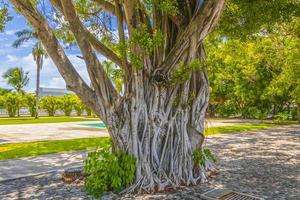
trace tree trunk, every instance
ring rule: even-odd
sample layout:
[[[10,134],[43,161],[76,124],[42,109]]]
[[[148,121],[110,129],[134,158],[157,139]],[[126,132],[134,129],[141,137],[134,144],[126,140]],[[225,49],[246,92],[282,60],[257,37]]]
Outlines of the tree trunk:
[[[113,141],[113,149],[125,152],[135,156],[137,160],[136,178],[135,182],[127,191],[145,190],[144,191],[162,190],[169,186],[175,187],[183,184],[188,185],[195,184],[206,179],[206,170],[212,169],[212,163],[207,159],[204,167],[193,162],[192,156],[196,149],[202,150],[202,145],[204,141],[204,119],[209,97],[209,84],[206,70],[200,70],[192,73],[190,80],[180,85],[174,86],[161,86],[145,81],[144,76],[135,74],[135,94],[123,100],[119,110],[110,116],[107,125],[108,129]]]
[[[297,113],[298,121],[300,124],[300,103],[297,103]]]
[[[206,157],[203,165],[194,163],[192,158],[195,150],[202,150],[205,112],[208,104],[209,94],[209,84],[206,69],[194,69],[194,66],[184,67],[191,64],[195,59],[203,60],[205,52],[201,45],[204,39],[211,31],[216,24],[226,0],[218,0],[204,1],[203,6],[199,5],[192,10],[188,8],[190,3],[183,9],[194,13],[193,17],[187,15],[179,16],[182,21],[178,26],[168,20],[168,16],[160,17],[163,12],[158,10],[154,15],[160,19],[153,19],[153,30],[161,29],[165,36],[159,47],[155,47],[150,55],[140,45],[133,43],[128,48],[132,55],[130,59],[120,57],[99,41],[88,30],[80,20],[73,5],[71,0],[57,1],[51,0],[51,2],[65,17],[80,49],[93,87],[89,87],[75,69],[65,53],[49,24],[29,2],[18,0],[11,0],[18,10],[31,22],[44,46],[66,82],[67,88],[77,94],[82,100],[87,105],[97,114],[106,125],[113,142],[113,149],[134,155],[136,159],[136,178],[133,184],[127,191],[145,190],[146,191],[161,190],[169,186],[190,185],[206,179],[205,171],[213,168],[211,163]],[[143,14],[143,9],[138,10],[138,1],[132,1],[126,0],[121,3],[123,15],[127,26],[129,39],[134,37],[135,30],[142,27],[143,21],[147,21],[147,13]],[[124,74],[124,91],[123,96],[117,91],[105,71],[94,50],[96,50],[119,66]],[[172,81],[172,73],[176,72],[183,65],[182,74],[185,80]],[[119,25],[119,31],[124,31]],[[116,12],[121,11],[117,7]],[[181,75],[180,69],[177,75]],[[123,20],[118,18],[119,23]]]
[[[37,66],[37,70],[36,85],[36,105],[35,118],[37,119],[39,116],[39,98],[40,82],[40,77],[41,61],[40,62],[41,58],[38,58],[36,61]]]

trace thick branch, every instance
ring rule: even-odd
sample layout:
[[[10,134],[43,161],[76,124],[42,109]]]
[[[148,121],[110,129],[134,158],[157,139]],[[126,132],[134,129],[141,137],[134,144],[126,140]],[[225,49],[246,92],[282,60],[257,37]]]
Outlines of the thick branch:
[[[11,0],[12,3],[18,11],[20,11],[27,19],[33,27],[34,27],[39,38],[42,42],[49,56],[50,56],[57,67],[60,73],[66,82],[67,88],[73,91],[91,108],[98,114],[101,114],[100,110],[98,109],[96,96],[94,92],[84,81],[77,72],[68,58],[65,53],[63,49],[60,45],[54,33],[47,23],[43,17],[33,6],[30,2],[22,0]]]
[[[103,0],[91,0],[95,3],[96,7],[97,7],[113,15],[115,15],[115,6],[111,3],[107,1]]]
[[[121,68],[125,70],[126,69],[126,65],[120,57],[116,54],[109,48],[101,42],[89,31],[84,27],[84,32],[89,40],[94,49],[104,56],[105,57],[113,62]],[[63,8],[61,3],[60,0],[50,0],[54,7],[59,10],[63,15],[64,13]]]
[[[97,95],[100,100],[99,104],[102,103],[105,109],[103,110],[109,109],[118,99],[118,94],[111,82],[111,81],[106,74],[104,69],[93,50],[85,34],[85,29],[82,23],[77,15],[73,4],[71,0],[61,0],[64,12],[64,16],[65,16],[69,23],[70,28],[75,36],[77,43],[80,48],[84,58],[89,73],[94,87],[96,91],[100,95]]]
[[[203,7],[196,16],[193,17],[192,20],[186,28],[185,31],[180,34],[175,44],[172,49],[163,63],[156,71],[160,71],[163,75],[167,75],[176,65],[180,60],[186,50],[192,47],[195,43],[199,46],[201,42],[212,30],[216,24],[223,8],[225,0],[209,0],[211,1],[206,1]]]

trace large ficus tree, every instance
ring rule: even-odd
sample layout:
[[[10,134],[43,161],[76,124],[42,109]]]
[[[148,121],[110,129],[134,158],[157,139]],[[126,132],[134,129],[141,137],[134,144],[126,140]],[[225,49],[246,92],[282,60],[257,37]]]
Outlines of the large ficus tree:
[[[77,6],[76,1],[68,0],[50,0],[51,4],[63,18],[66,28],[75,39],[84,59],[91,82],[91,86],[87,85],[70,61],[59,41],[55,32],[31,0],[11,0],[16,9],[27,18],[66,82],[67,87],[78,95],[100,118],[106,125],[113,142],[113,150],[125,152],[136,157],[136,178],[132,188],[148,189],[152,190],[156,188],[162,189],[171,185],[175,186],[181,184],[194,184],[198,181],[205,178],[205,170],[209,169],[210,165],[195,167],[192,157],[195,150],[202,148],[203,140],[204,118],[209,96],[207,73],[205,67],[205,52],[201,42],[209,34],[217,23],[226,0],[209,0],[205,1],[193,0],[186,1],[158,0],[94,0],[87,2],[96,8],[92,15],[98,12],[106,12],[113,16],[116,22],[118,38],[117,44],[112,44],[99,38],[95,29],[90,28],[87,22],[89,9],[84,17],[78,11],[83,9]],[[123,91],[119,93],[103,67],[96,53],[101,54],[120,68],[123,76]]]
[[[199,165],[194,162],[195,158],[204,158],[200,154],[203,142],[204,118],[209,96],[203,40],[212,30],[217,23],[226,0],[65,0],[49,0],[55,11],[55,15],[48,15],[38,9],[34,0],[10,0],[19,12],[24,15],[33,27],[64,79],[68,88],[76,93],[101,119],[106,125],[113,142],[113,149],[136,156],[136,177],[135,182],[130,189],[136,188],[145,190],[162,189],[168,186],[177,186],[181,184],[195,184],[201,180],[205,180],[205,171],[210,169],[211,165],[207,159]],[[232,0],[227,2],[227,7],[219,31],[221,37],[247,37],[252,34],[266,34],[271,30],[274,23],[288,21],[299,13],[296,8],[300,4],[292,0]],[[84,59],[92,85],[87,85],[68,58],[60,41],[78,45],[82,54],[80,58]],[[105,57],[115,65],[107,67],[99,61],[99,54]],[[118,72],[119,77],[112,76],[109,71]],[[109,28],[109,24],[113,24],[113,28]],[[120,88],[120,78],[123,84]],[[117,39],[112,39],[115,34]]]

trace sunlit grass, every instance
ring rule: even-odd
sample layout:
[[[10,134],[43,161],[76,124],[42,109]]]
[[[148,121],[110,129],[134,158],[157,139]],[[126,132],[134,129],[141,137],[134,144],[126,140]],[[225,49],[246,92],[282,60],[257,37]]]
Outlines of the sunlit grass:
[[[26,124],[45,123],[51,123],[68,122],[72,122],[91,121],[98,121],[100,120],[96,118],[84,117],[41,117],[37,119],[36,119],[33,117],[24,117],[6,118],[0,117],[0,125],[4,125],[21,124]]]
[[[110,144],[110,138],[106,137],[99,138],[89,138],[66,140],[51,141],[35,142],[17,143],[5,144],[0,144],[0,160],[10,159],[17,158],[47,154],[67,152],[73,151],[94,149],[98,147],[102,147]],[[231,126],[213,127],[205,129],[205,136],[220,134],[231,134],[246,131],[256,130],[270,128],[274,127],[279,126],[279,124],[269,123],[262,123],[258,124],[247,124]]]
[[[260,124],[248,124],[242,125],[226,126],[214,127],[206,128],[205,131],[205,135],[226,134],[233,133],[235,133],[245,131],[255,130],[260,129],[272,128],[273,127],[278,126],[278,124],[268,123],[262,123]]]
[[[33,156],[47,154],[59,153],[72,151],[85,150],[94,149],[98,147],[102,147],[110,144],[110,138],[106,137],[99,138],[85,138],[81,139],[63,140],[36,142],[17,143],[3,144],[0,145],[0,160],[10,159],[17,158]]]

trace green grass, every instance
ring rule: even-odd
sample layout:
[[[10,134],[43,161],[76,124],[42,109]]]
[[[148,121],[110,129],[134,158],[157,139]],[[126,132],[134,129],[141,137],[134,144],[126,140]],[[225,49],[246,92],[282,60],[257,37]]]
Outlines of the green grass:
[[[0,160],[19,158],[47,154],[58,153],[72,151],[85,150],[94,149],[98,147],[102,147],[106,145],[110,144],[110,138],[106,137],[99,138],[86,138],[80,139],[62,140],[39,142],[14,143],[6,144],[0,144]]]
[[[0,144],[0,160],[10,159],[24,157],[55,153],[59,153],[64,152],[82,150],[95,149],[95,148],[110,144],[110,139],[107,137],[102,137],[100,138],[86,138],[82,139],[62,140],[53,141],[37,142],[16,143],[8,144]],[[217,127],[205,128],[205,135],[210,135],[234,133],[253,130],[271,128],[279,125],[280,124],[268,123],[263,123],[259,124],[253,124],[230,126]]]
[[[1,116],[0,121],[0,125],[5,125],[22,124],[26,124],[45,123],[51,123],[68,122],[72,122],[91,121],[98,121],[100,120],[96,118],[80,117],[41,117],[37,119],[36,119],[32,117],[24,117],[6,118],[2,118]]]
[[[268,123],[261,123],[259,124],[250,124],[240,125],[228,126],[214,127],[206,128],[205,131],[205,135],[226,134],[231,133],[235,133],[245,131],[255,130],[260,129],[271,128],[279,125],[280,124]]]

